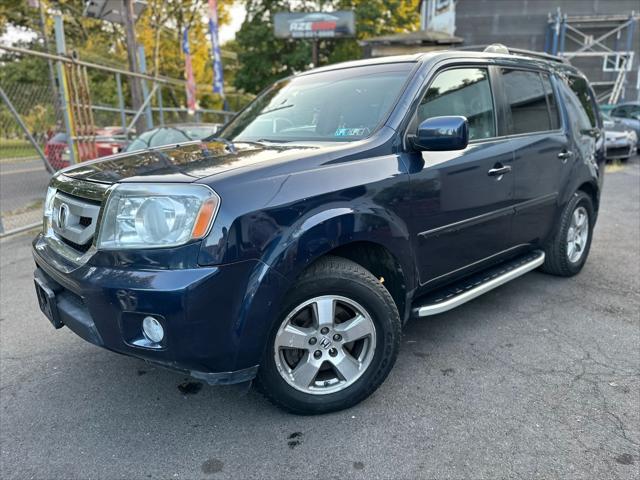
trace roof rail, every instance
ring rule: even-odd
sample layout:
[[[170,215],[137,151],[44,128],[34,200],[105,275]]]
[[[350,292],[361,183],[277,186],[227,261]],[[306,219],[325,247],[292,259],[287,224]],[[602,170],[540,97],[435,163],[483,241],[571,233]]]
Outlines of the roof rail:
[[[562,57],[541,52],[533,51],[525,49],[512,48],[508,48],[510,53],[542,59],[555,62],[569,64],[568,60]]]
[[[541,52],[517,48],[507,47],[501,44],[486,44],[482,45],[477,45],[458,47],[452,50],[456,50],[481,51],[482,52],[486,51],[492,53],[501,53],[499,47],[503,47],[507,49],[509,54],[531,57],[565,64],[569,63],[565,58]]]

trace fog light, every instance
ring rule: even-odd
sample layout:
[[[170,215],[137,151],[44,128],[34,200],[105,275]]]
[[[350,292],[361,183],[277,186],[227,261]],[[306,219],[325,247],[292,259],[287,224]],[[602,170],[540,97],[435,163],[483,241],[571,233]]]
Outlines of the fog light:
[[[142,326],[144,334],[149,340],[156,343],[160,343],[164,337],[164,330],[162,326],[158,320],[150,316],[148,316],[143,319]]]

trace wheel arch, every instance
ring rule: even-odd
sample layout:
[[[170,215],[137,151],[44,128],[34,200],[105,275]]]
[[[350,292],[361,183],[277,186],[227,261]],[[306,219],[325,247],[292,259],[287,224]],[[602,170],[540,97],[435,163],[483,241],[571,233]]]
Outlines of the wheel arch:
[[[597,187],[591,182],[588,181],[581,184],[577,189],[577,191],[582,191],[588,195],[591,199],[593,203],[594,210],[597,214],[599,207],[599,192]]]
[[[305,270],[320,259],[328,255],[337,256],[351,260],[365,268],[382,281],[396,303],[400,316],[404,319],[409,311],[410,297],[414,291],[415,269],[412,254],[412,248],[407,227],[401,219],[385,210],[374,212],[370,209],[366,211],[350,211],[340,208],[331,212],[325,211],[301,223],[309,227],[301,231],[293,229],[290,235],[280,240],[281,249],[273,249],[271,258],[263,260],[293,284]]]

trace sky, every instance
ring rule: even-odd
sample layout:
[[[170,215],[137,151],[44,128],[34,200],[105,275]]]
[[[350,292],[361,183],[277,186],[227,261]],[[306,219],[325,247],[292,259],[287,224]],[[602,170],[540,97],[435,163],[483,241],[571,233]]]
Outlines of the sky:
[[[229,40],[235,38],[235,34],[239,29],[245,17],[246,13],[245,7],[239,2],[235,2],[231,9],[231,20],[229,24],[221,26],[219,32],[220,40],[222,44]]]

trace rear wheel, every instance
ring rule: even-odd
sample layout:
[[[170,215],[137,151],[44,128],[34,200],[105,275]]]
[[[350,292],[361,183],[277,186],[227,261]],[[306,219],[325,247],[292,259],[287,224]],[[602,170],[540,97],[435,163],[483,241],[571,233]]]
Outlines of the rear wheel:
[[[590,196],[582,191],[577,191],[565,207],[560,218],[560,222],[553,237],[549,240],[545,248],[545,262],[542,267],[542,271],[561,276],[572,276],[580,272],[586,261],[590,249],[593,227],[593,223],[595,218],[593,204]]]
[[[361,401],[372,393],[384,380],[392,367],[398,352],[400,337],[400,318],[395,304],[389,293],[372,274],[356,263],[337,257],[326,257],[315,264],[301,277],[288,296],[285,308],[280,320],[273,328],[257,379],[258,385],[268,398],[279,406],[296,413],[305,414],[323,413],[347,408]]]

